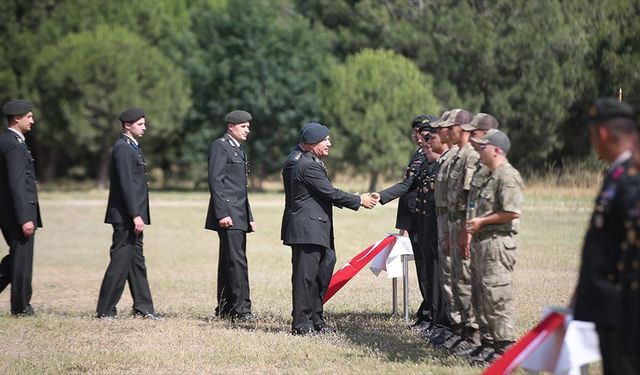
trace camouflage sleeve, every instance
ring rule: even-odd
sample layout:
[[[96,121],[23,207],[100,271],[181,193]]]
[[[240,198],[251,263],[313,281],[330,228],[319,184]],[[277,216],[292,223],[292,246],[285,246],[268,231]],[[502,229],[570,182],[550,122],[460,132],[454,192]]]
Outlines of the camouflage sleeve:
[[[463,186],[463,190],[468,191],[471,189],[471,183],[475,172],[477,168],[477,162],[479,158],[479,154],[475,151],[469,154],[466,160],[465,166]]]
[[[502,211],[513,212],[519,214],[523,213],[521,210],[523,202],[523,184],[519,174],[508,174],[503,178],[498,195],[501,205]]]

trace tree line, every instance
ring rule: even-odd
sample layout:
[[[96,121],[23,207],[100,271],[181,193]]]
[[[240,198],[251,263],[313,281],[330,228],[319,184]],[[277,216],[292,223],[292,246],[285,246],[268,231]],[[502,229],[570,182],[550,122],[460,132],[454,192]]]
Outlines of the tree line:
[[[223,115],[236,107],[250,111],[254,119],[248,144],[254,187],[279,172],[282,161],[296,142],[301,124],[316,120],[331,127],[334,149],[330,161],[334,171],[354,171],[370,176],[372,190],[379,176],[399,176],[414,146],[409,139],[410,121],[419,113],[439,114],[446,109],[461,107],[494,115],[514,142],[510,160],[524,172],[591,159],[583,117],[593,97],[616,95],[621,86],[627,102],[640,103],[640,3],[635,1],[415,0],[7,0],[0,2],[0,44],[0,99],[27,98],[34,102],[37,125],[28,140],[36,157],[39,177],[45,182],[61,179],[95,180],[102,188],[107,182],[109,148],[120,130],[116,114],[131,104],[145,108],[150,129],[142,142],[149,164],[169,181],[186,181],[190,187],[206,184],[206,151],[209,144],[224,132]]]

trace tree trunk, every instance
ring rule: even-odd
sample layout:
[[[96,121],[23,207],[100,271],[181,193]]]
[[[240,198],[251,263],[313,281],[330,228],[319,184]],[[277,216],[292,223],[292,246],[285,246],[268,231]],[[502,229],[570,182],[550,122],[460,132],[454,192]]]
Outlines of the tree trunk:
[[[375,192],[379,175],[380,174],[376,171],[375,171],[371,173],[371,177],[369,187],[369,192]]]
[[[97,186],[100,191],[106,189],[107,185],[110,154],[110,148],[101,147],[100,158],[98,167],[97,180]]]
[[[39,142],[36,142],[34,150],[35,154],[34,156],[38,179],[44,183],[52,182],[56,176],[56,170],[58,155],[57,149],[54,147],[50,147],[43,145]]]
[[[50,182],[54,180],[56,176],[56,170],[58,155],[58,153],[55,148],[48,147],[43,149],[43,153],[42,154],[44,157],[40,163],[41,165],[42,181],[46,183]]]

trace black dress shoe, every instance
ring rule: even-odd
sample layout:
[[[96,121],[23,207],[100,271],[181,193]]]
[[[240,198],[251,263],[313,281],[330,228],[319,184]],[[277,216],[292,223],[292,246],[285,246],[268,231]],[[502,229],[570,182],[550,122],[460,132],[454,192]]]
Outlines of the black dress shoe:
[[[232,315],[232,322],[243,323],[254,323],[258,321],[259,320],[257,316],[252,314],[253,313],[246,313],[244,314],[238,314]]]
[[[305,336],[310,335],[315,332],[314,331],[307,329],[292,329],[291,333],[292,335],[301,336]]]
[[[144,312],[135,311],[132,316],[138,317],[143,319],[154,320],[166,320],[164,319],[166,318],[159,314],[155,313],[142,313]]]
[[[333,334],[337,333],[336,329],[325,325],[321,325],[323,326],[318,326],[314,327],[315,333],[320,335],[327,334]]]
[[[118,317],[114,315],[96,315],[96,319],[105,320],[114,320],[118,319]]]
[[[31,305],[27,305],[23,311],[15,313],[12,313],[13,316],[18,317],[34,316],[35,314],[35,313]]]

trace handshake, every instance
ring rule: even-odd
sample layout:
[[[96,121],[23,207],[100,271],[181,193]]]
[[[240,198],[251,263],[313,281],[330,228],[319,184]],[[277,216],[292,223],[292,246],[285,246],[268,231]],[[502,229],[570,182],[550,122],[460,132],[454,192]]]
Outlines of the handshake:
[[[370,192],[372,193],[368,193],[362,194],[360,195],[361,201],[361,206],[362,206],[368,209],[371,209],[377,205],[380,199],[380,194],[376,192]]]

